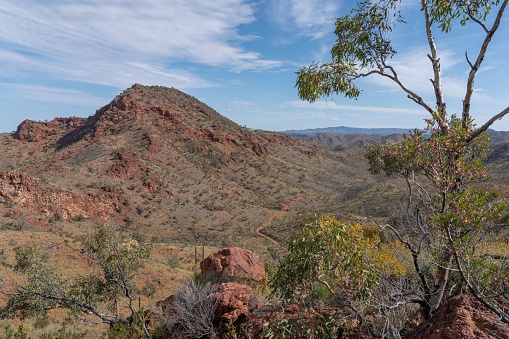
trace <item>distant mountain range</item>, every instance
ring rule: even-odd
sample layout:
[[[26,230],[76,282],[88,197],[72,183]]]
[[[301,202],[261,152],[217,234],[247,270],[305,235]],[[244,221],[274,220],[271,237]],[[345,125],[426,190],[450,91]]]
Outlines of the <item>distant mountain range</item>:
[[[331,127],[311,129],[299,130],[289,130],[282,132],[295,137],[299,137],[319,134],[323,133],[336,135],[351,134],[376,135],[380,136],[384,136],[394,134],[400,134],[407,133],[413,129],[395,128],[359,128],[343,126],[339,126],[335,127]]]
[[[414,129],[394,128],[359,128],[343,126],[332,127],[298,130],[288,130],[281,133],[300,139],[317,142],[321,146],[334,149],[338,147],[342,148],[347,147],[364,147],[369,143],[375,141],[400,140],[402,135]],[[492,138],[492,146],[509,143],[509,131],[497,131],[489,129],[488,132]]]
[[[361,128],[342,126],[337,126],[335,127],[317,128],[313,129],[295,130],[287,130],[282,132],[282,133],[299,138],[305,138],[312,135],[324,134],[339,135],[357,134],[375,136],[387,136],[397,134],[406,134],[414,128]],[[497,131],[490,129],[488,131],[491,136],[494,143],[509,141],[509,131]]]

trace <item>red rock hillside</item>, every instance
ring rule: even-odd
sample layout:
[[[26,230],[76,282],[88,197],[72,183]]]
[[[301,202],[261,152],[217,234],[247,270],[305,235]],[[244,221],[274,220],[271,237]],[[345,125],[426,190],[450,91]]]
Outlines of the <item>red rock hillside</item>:
[[[359,183],[369,185],[371,179],[365,180],[367,173],[341,154],[280,134],[244,128],[225,118],[204,103],[175,89],[156,86],[144,86],[137,84],[126,90],[88,118],[58,118],[48,122],[24,121],[13,134],[0,136],[0,223],[23,223],[34,229],[66,229],[66,223],[77,219],[85,223],[106,222],[124,224],[148,238],[185,242],[205,242],[218,247],[239,244],[255,238],[258,243],[267,242],[254,231],[262,224],[268,233],[275,216],[281,213],[290,218],[294,214],[326,208],[332,211],[347,201],[348,191]],[[288,212],[281,209],[290,201],[296,201]]]

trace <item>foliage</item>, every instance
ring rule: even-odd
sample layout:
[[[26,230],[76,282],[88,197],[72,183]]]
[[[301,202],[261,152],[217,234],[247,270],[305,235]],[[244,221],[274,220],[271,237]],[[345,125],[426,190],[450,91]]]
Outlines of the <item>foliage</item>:
[[[404,178],[409,189],[406,213],[410,218],[397,228],[389,227],[400,239],[411,252],[415,259],[414,264],[421,281],[421,295],[427,308],[425,312],[430,312],[438,306],[449,280],[449,270],[453,266],[460,272],[461,278],[473,294],[486,301],[490,295],[505,295],[505,284],[499,282],[507,278],[507,257],[491,255],[489,252],[479,251],[488,234],[505,226],[502,221],[507,212],[506,204],[495,193],[484,191],[477,183],[486,181],[488,169],[484,163],[489,145],[489,136],[482,134],[474,140],[468,141],[472,128],[463,128],[462,121],[454,116],[449,120],[442,116],[428,121],[427,135],[420,131],[414,131],[401,142],[388,144],[373,144],[369,146],[366,155],[373,173],[399,174]],[[434,281],[428,281],[421,266],[425,251],[432,254],[442,267],[434,270]],[[443,124],[447,124],[448,133],[443,133]],[[434,282],[439,282],[440,288],[433,289]]]
[[[28,334],[25,329],[23,325],[21,325],[15,330],[11,327],[7,325],[3,328],[3,332],[0,338],[3,339],[26,339],[28,338]]]
[[[70,278],[64,278],[55,270],[55,266],[45,261],[36,246],[20,246],[15,249],[16,261],[14,270],[26,277],[24,284],[13,284],[3,288],[2,292],[8,297],[7,304],[0,308],[0,317],[5,318],[19,317],[23,318],[36,316],[45,317],[48,311],[57,308],[63,308],[68,310],[70,319],[78,318],[86,321],[96,321],[108,323],[112,325],[117,323],[132,324],[138,311],[134,305],[136,287],[133,280],[135,272],[142,266],[142,260],[149,256],[150,247],[143,245],[132,239],[119,235],[110,226],[102,225],[80,239],[79,247],[74,247],[66,242],[59,244],[65,246],[77,254],[87,257],[90,264],[90,272]]]
[[[403,20],[395,10],[399,0],[385,0],[376,2],[368,1],[361,1],[351,14],[337,19],[335,32],[338,42],[332,49],[332,62],[320,65],[316,63],[308,67],[302,68],[298,73],[297,85],[300,97],[305,100],[314,101],[321,96],[328,96],[333,93],[343,93],[346,97],[355,98],[360,95],[360,90],[355,84],[355,80],[360,76],[359,71],[366,68],[375,68],[382,71],[384,62],[396,53],[387,37],[387,33],[391,31],[394,23]],[[388,11],[393,11],[393,16],[388,16]]]
[[[60,330],[60,331],[49,333],[43,333],[36,338],[43,339],[81,339],[87,337],[87,332]],[[6,325],[0,333],[0,339],[26,339],[30,338],[29,334],[25,329],[23,325],[19,325],[17,329],[13,329],[10,325]]]
[[[350,14],[336,20],[336,43],[331,49],[332,62],[301,68],[296,83],[301,98],[312,102],[323,96],[341,93],[350,98],[357,98],[361,91],[355,84],[361,77],[380,76],[392,81],[412,100],[430,114],[425,132],[414,130],[402,142],[385,144],[377,143],[369,146],[366,154],[373,174],[402,175],[408,188],[406,203],[395,220],[399,223],[381,226],[395,236],[411,252],[417,285],[412,282],[407,290],[391,297],[396,306],[406,302],[419,304],[424,317],[428,318],[439,305],[451,283],[457,283],[460,292],[462,283],[480,301],[502,318],[504,322],[509,323],[509,315],[497,305],[506,303],[507,257],[484,252],[479,250],[490,234],[508,226],[503,223],[506,207],[496,194],[484,191],[479,183],[487,180],[487,169],[484,162],[488,153],[489,139],[485,132],[494,122],[509,113],[509,106],[494,115],[476,129],[470,113],[475,78],[481,68],[492,39],[499,27],[509,0],[480,0],[464,1],[420,0],[429,51],[428,56],[433,74],[431,81],[435,101],[431,104],[403,83],[392,60],[395,53],[390,37],[392,31],[405,23],[400,11],[403,0],[365,0],[357,3]],[[460,117],[448,115],[442,87],[440,56],[435,42],[434,29],[448,34],[457,21],[462,25],[472,24],[481,29],[479,49],[474,59],[465,52],[466,62],[470,68]],[[314,260],[311,256],[303,260]],[[413,297],[400,299],[404,295]]]
[[[318,313],[314,313],[308,318],[304,317],[295,319],[286,319],[278,316],[272,321],[264,323],[262,334],[263,338],[272,339],[296,338],[325,339],[339,337],[338,334],[343,332],[339,324],[337,315],[325,315]]]
[[[433,0],[431,2],[431,9],[430,13],[441,30],[446,33],[450,32],[452,29],[452,25],[455,20],[459,20],[460,24],[464,26],[470,21],[477,21],[481,22],[486,21],[488,15],[492,10],[494,6],[498,6],[501,1],[499,0],[494,1],[490,0],[462,1]]]
[[[238,339],[245,338],[237,329],[233,324],[229,323],[228,323],[224,325],[224,331],[221,336],[222,339]]]
[[[104,333],[102,336],[103,339],[141,339],[147,337],[146,332],[145,322],[144,315],[145,312],[143,310],[139,310],[134,314],[132,323],[126,324],[121,322],[117,323],[110,328],[108,332]]]
[[[300,232],[288,242],[288,250],[270,283],[271,291],[287,300],[294,299],[297,292],[303,300],[309,297],[317,282],[326,286],[333,295],[342,300],[367,298],[382,276],[387,275],[400,275],[405,273],[404,267],[391,254],[379,247],[379,238],[376,233],[369,237],[365,237],[363,228],[358,224],[350,225],[341,223],[332,217],[322,216],[314,222],[305,225]]]

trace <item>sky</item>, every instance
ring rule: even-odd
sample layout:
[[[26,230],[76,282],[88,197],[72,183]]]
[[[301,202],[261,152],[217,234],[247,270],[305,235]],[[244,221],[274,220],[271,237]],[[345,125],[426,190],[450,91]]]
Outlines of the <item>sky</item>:
[[[25,119],[42,121],[71,116],[88,117],[134,83],[174,87],[196,97],[236,123],[252,128],[274,131],[341,126],[372,128],[394,127],[411,129],[424,126],[425,112],[392,83],[379,77],[364,78],[359,84],[363,92],[356,101],[336,95],[310,104],[299,99],[295,86],[296,72],[302,67],[315,62],[328,62],[334,41],[334,19],[349,13],[355,1],[349,0],[69,0],[0,0],[0,132],[12,132]],[[395,48],[398,52],[392,62],[404,84],[433,105],[433,89],[429,80],[432,76],[421,12],[415,0],[402,7],[406,25],[396,26],[391,36]],[[471,112],[478,126],[509,105],[509,87],[506,80],[509,76],[509,13],[501,24],[476,80]],[[460,113],[469,67],[464,53],[473,59],[477,55],[483,35],[479,25],[473,24],[466,27],[455,26],[450,34],[435,33],[443,74],[443,87],[449,113]],[[509,130],[509,116],[491,126],[497,130]]]

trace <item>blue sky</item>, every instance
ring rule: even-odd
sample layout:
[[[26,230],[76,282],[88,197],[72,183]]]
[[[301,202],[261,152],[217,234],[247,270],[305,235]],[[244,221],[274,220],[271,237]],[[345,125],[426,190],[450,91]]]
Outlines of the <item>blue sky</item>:
[[[174,87],[198,98],[235,122],[248,127],[273,131],[337,126],[422,128],[426,113],[392,84],[379,78],[369,78],[362,81],[363,95],[356,101],[337,96],[311,104],[300,101],[295,88],[295,72],[314,61],[327,61],[333,42],[334,18],[348,13],[354,1],[302,0],[59,0],[0,0],[0,132],[14,131],[23,119],[50,120],[56,117],[78,116],[88,117],[133,83]],[[394,30],[393,41],[398,53],[392,62],[405,84],[432,103],[431,72],[422,22],[417,1],[409,1],[403,12],[408,24]],[[504,19],[491,47],[477,81],[472,113],[478,125],[509,105],[509,87],[506,80],[509,76],[509,20]],[[472,25],[465,29],[457,26],[450,35],[436,33],[444,78],[443,85],[449,112],[459,112],[468,70],[464,55],[467,50],[472,59],[478,50],[482,33],[478,26]],[[492,126],[498,130],[509,130],[509,117]]]

